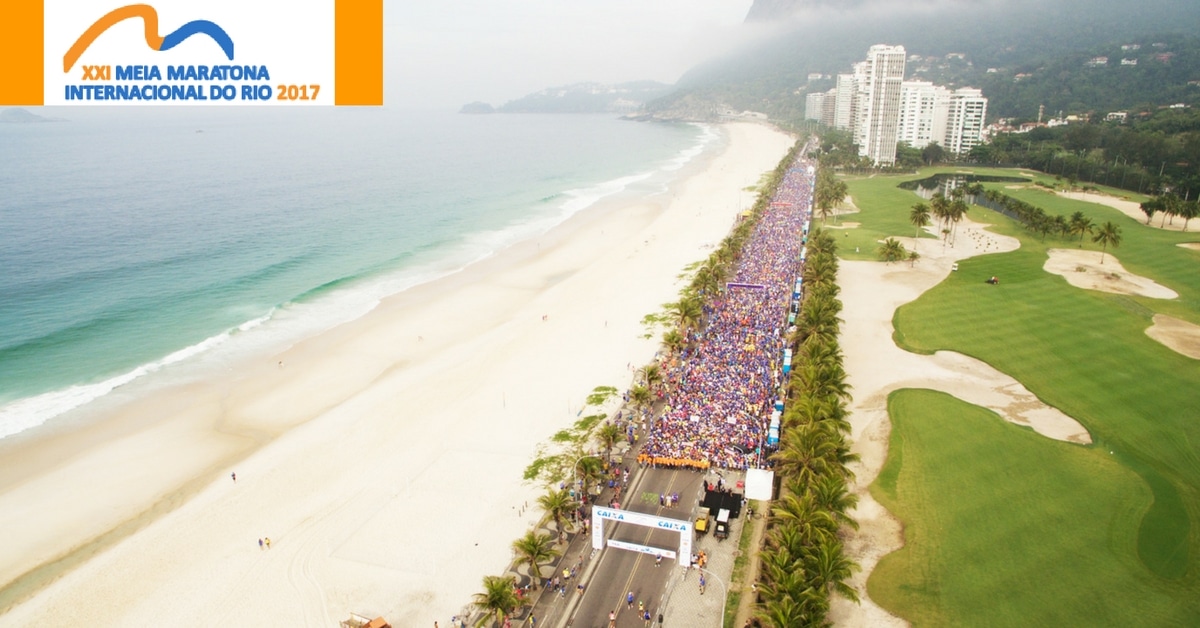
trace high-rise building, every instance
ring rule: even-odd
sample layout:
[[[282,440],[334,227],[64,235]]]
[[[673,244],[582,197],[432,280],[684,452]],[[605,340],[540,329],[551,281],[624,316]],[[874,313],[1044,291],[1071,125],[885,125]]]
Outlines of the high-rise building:
[[[859,140],[859,155],[867,157],[877,164],[889,165],[895,162],[895,156],[906,55],[904,46],[874,45],[869,49],[862,78],[864,83],[859,86],[860,108],[858,117],[860,126],[855,135]]]
[[[837,90],[835,88],[829,90],[825,93],[822,105],[821,123],[827,126],[833,127],[836,114],[836,102]]]
[[[897,141],[906,143],[915,148],[923,148],[932,143],[944,145],[951,92],[945,88],[926,81],[904,81],[902,85],[902,93],[899,120],[897,130]]]
[[[855,78],[856,74],[839,74],[837,77],[835,103],[835,110],[833,126],[838,129],[853,131],[854,123],[856,119],[856,96],[857,90]]]
[[[961,88],[950,94],[945,136],[943,146],[949,153],[964,154],[969,152],[982,141],[987,105],[987,98],[983,97],[981,90],[973,88]]]
[[[806,95],[805,119],[818,121],[821,119],[824,108],[824,102],[827,95],[823,92],[813,92]]]

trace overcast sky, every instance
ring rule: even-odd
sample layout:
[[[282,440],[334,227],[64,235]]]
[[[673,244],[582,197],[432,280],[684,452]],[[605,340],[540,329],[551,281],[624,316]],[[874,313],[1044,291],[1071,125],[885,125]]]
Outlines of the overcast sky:
[[[609,83],[645,79],[674,83],[686,70],[701,61],[728,50],[749,35],[742,23],[753,0],[446,0],[428,1],[385,2],[385,96],[388,107],[454,108],[479,99],[497,105],[547,87],[585,81]]]

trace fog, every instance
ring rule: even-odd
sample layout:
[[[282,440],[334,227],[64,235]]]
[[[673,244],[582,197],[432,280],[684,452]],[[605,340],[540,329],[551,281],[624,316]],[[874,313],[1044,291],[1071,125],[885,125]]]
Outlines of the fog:
[[[454,108],[478,99],[496,105],[548,87],[587,81],[611,83],[647,79],[673,84],[690,66],[725,53],[754,36],[755,27],[742,25],[752,0],[509,0],[441,0],[437,2],[390,2],[385,4],[384,65],[386,106],[404,108]]]

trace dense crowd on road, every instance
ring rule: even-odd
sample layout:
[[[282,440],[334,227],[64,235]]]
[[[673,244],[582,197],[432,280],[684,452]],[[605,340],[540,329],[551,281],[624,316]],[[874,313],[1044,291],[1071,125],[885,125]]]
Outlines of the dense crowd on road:
[[[676,359],[664,365],[670,391],[669,404],[660,419],[653,424],[638,460],[644,464],[703,469],[711,468],[744,469],[754,464],[763,441],[781,372],[782,350],[786,332],[786,320],[794,283],[801,271],[801,253],[804,224],[810,217],[814,179],[811,164],[800,158],[788,169],[772,200],[759,219],[740,254],[731,282],[744,285],[729,287],[705,306],[705,326],[689,335],[688,348]]]

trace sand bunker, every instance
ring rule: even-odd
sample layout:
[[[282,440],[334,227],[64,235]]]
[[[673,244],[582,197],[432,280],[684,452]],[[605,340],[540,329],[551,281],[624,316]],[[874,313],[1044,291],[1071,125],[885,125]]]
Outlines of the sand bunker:
[[[839,224],[824,225],[824,228],[833,229],[852,229],[857,228],[862,224],[858,222],[843,222]]]
[[[1146,335],[1181,354],[1194,359],[1200,360],[1200,326],[1186,321],[1162,314],[1156,314],[1153,319],[1153,325],[1146,329]]]
[[[1176,292],[1148,278],[1129,273],[1111,253],[1103,255],[1103,264],[1101,252],[1069,249],[1050,249],[1048,258],[1043,268],[1048,272],[1063,276],[1073,286],[1112,293],[1163,299],[1173,299],[1179,297]]]
[[[1189,242],[1187,243],[1181,243],[1176,246],[1178,246],[1187,249],[1200,251],[1200,242]]]
[[[1143,225],[1146,225],[1146,215],[1141,211],[1140,203],[1117,197],[1091,192],[1059,192],[1058,194],[1066,198],[1099,204],[1116,209]],[[1148,226],[1158,229],[1163,229],[1171,231],[1184,231],[1185,221],[1180,218],[1156,214]],[[1196,225],[1188,225],[1192,231],[1196,230]],[[1167,222],[1164,226],[1164,217]]]

